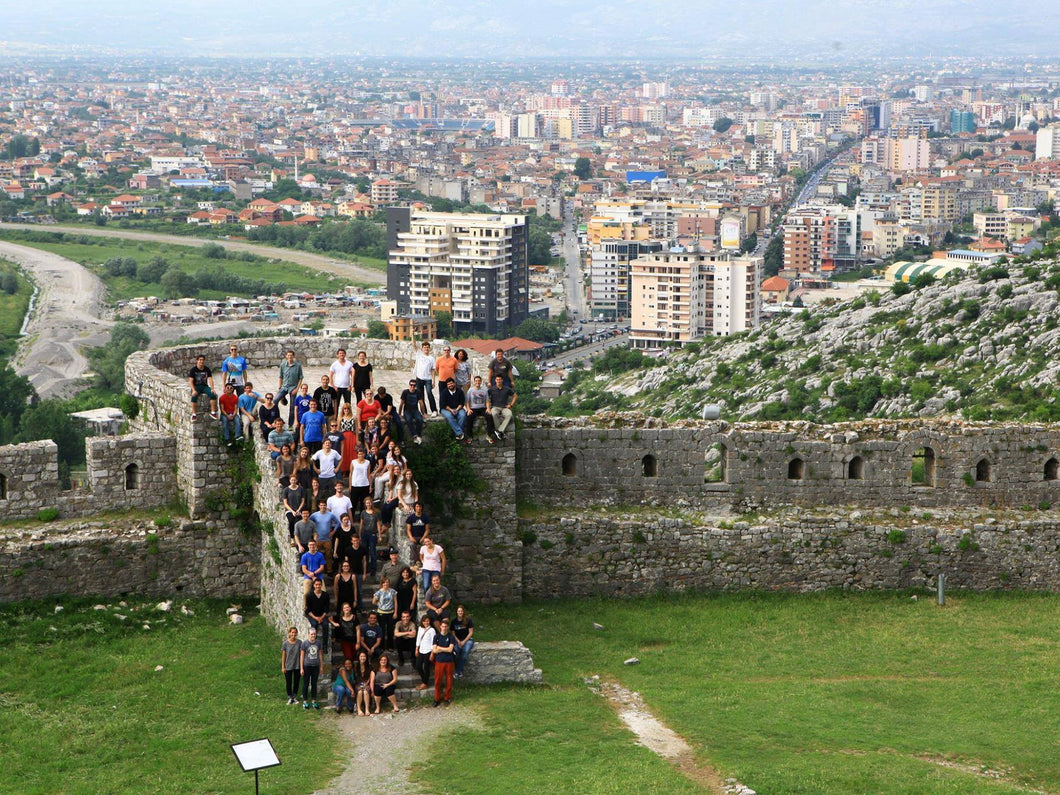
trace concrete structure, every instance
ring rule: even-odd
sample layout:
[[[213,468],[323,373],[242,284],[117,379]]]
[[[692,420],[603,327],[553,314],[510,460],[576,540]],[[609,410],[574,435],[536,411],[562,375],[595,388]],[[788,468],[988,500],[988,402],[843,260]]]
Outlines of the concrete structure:
[[[590,307],[593,318],[612,321],[628,318],[630,314],[630,263],[640,257],[663,249],[663,244],[658,241],[648,241],[603,240],[598,244],[590,247],[589,258],[590,290]]]
[[[528,228],[525,216],[432,213],[393,207],[388,214],[388,243],[387,298],[397,302],[398,314],[434,315],[439,311],[451,312],[454,331],[463,334],[496,334],[517,325],[528,317],[529,308]]]

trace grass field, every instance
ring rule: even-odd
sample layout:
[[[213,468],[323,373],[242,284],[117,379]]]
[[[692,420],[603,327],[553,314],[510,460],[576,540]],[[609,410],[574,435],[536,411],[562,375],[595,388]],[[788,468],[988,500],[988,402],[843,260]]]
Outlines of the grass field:
[[[102,278],[107,287],[109,300],[117,301],[139,296],[160,294],[160,284],[148,284],[126,277],[113,277],[99,266],[110,257],[131,257],[140,262],[147,262],[159,255],[171,264],[188,273],[193,273],[202,268],[220,268],[242,277],[274,283],[284,282],[290,290],[317,292],[335,291],[345,285],[348,280],[315,271],[308,267],[285,261],[247,261],[209,258],[199,252],[201,245],[189,241],[189,245],[165,244],[128,239],[94,238],[100,245],[79,243],[68,240],[52,243],[21,240],[16,232],[0,231],[0,237],[19,244],[48,251],[80,263]],[[235,291],[201,290],[198,297],[212,299],[223,298]],[[282,250],[277,249],[277,259],[282,260]]]
[[[9,294],[0,289],[0,344],[17,338],[28,307],[33,288],[31,283],[13,263],[0,258],[0,276],[9,273],[14,273],[18,279],[19,289],[15,294]]]
[[[513,792],[687,792],[691,785],[668,765],[633,744],[602,699],[588,691],[582,678],[597,673],[642,694],[650,708],[694,747],[698,760],[762,793],[972,793],[1060,791],[1060,698],[1055,682],[1060,660],[1060,597],[1032,595],[958,595],[942,610],[925,595],[913,602],[908,594],[758,595],[691,596],[627,602],[610,600],[550,602],[473,611],[481,638],[524,640],[545,674],[549,689],[501,688],[466,695],[485,710],[487,731],[457,733],[448,747],[461,760],[458,792],[488,792],[499,774]],[[437,780],[448,764],[441,758],[426,763],[420,780]],[[998,772],[1000,778],[969,772],[984,769]],[[621,662],[634,655],[642,663],[626,667]],[[602,633],[591,630],[593,620],[606,626]]]
[[[242,626],[228,624],[223,603],[195,601],[187,603],[196,615],[183,616],[176,601],[173,612],[163,613],[140,603],[97,612],[91,603],[63,600],[64,611],[54,614],[52,604],[1,607],[0,618],[6,635],[0,671],[0,792],[49,793],[222,793],[254,791],[252,777],[241,772],[229,744],[269,736],[284,764],[262,773],[262,792],[304,792],[325,784],[341,767],[334,751],[334,736],[319,724],[316,715],[285,705],[283,677],[279,674],[280,636],[251,612]]]
[[[638,746],[604,699],[590,691],[583,678],[597,673],[640,693],[649,707],[693,746],[697,762],[762,793],[1003,793],[1060,791],[1060,696],[1055,681],[1060,659],[1060,597],[1028,594],[953,594],[940,610],[927,595],[865,594],[679,596],[640,600],[568,600],[472,610],[479,639],[520,639],[530,647],[547,680],[543,687],[458,688],[456,699],[482,712],[485,730],[457,729],[411,761],[413,778],[427,792],[683,793],[700,791],[667,762]],[[0,607],[7,634],[0,677],[0,792],[217,792],[250,791],[228,748],[228,743],[268,735],[285,763],[263,776],[263,792],[304,793],[324,785],[341,766],[327,724],[337,718],[286,707],[277,662],[280,637],[256,616],[240,627],[227,625],[222,604],[190,601],[195,617],[144,609],[93,611],[91,603],[68,601],[57,615],[50,604]],[[632,655],[640,665],[622,665]]]

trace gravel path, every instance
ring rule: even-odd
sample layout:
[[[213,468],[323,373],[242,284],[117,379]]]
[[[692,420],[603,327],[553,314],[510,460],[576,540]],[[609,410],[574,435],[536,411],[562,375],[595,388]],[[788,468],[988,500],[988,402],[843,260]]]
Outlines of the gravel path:
[[[53,232],[54,231],[71,232],[92,237],[125,238],[195,247],[199,247],[211,242],[218,244],[229,250],[247,252],[265,257],[284,260],[308,266],[316,270],[339,275],[370,286],[386,284],[386,272],[359,266],[325,256],[297,250],[274,247],[245,242],[220,239],[210,239],[122,229],[112,229],[82,226],[50,225],[46,227],[28,227],[24,224],[0,223],[0,228],[7,229]]]
[[[44,398],[73,396],[89,366],[81,348],[104,345],[109,339],[109,330],[113,322],[104,318],[102,307],[104,288],[101,280],[77,263],[59,256],[33,248],[0,241],[0,255],[19,264],[36,284],[39,292],[33,313],[12,364],[17,372],[28,377],[39,395]]]
[[[457,727],[479,729],[483,727],[479,715],[469,708],[458,704],[444,708],[416,707],[399,712],[361,717],[327,714],[321,719],[333,721],[336,730],[349,750],[349,767],[326,788],[313,795],[352,795],[356,793],[414,792],[409,776],[409,770],[416,761],[429,753],[424,744],[434,741],[443,741],[446,733]]]

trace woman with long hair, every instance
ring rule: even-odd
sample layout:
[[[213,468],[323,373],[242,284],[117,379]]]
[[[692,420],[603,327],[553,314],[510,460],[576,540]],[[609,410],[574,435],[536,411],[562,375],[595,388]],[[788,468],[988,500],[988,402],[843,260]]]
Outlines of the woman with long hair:
[[[451,631],[456,640],[455,677],[459,678],[463,676],[464,670],[469,656],[475,645],[473,638],[474,630],[474,622],[468,614],[464,605],[459,605],[456,610],[456,614],[451,626]]]
[[[353,659],[355,655],[357,639],[357,616],[352,607],[351,602],[342,602],[341,611],[336,618],[329,618],[331,626],[335,629],[334,638],[340,642],[345,658]]]
[[[472,379],[472,368],[466,349],[458,349],[455,354],[457,361],[454,377],[458,388],[466,394]]]
[[[371,496],[366,496],[363,500],[363,509],[359,515],[359,530],[362,544],[366,547],[368,558],[368,573],[374,576],[377,571],[377,546],[380,528],[380,512],[376,507]]]
[[[416,639],[416,654],[414,666],[421,679],[421,684],[417,685],[416,689],[421,691],[427,689],[431,670],[431,657],[436,631],[432,625],[430,617],[425,614],[421,619]]]
[[[382,699],[386,698],[392,706],[395,713],[400,712],[396,699],[396,687],[398,679],[398,672],[390,663],[388,655],[384,653],[380,656],[377,670],[372,674],[371,687],[375,700],[375,706],[374,713],[379,715]]]
[[[349,403],[343,402],[338,418],[338,429],[342,436],[342,442],[341,446],[342,456],[339,466],[339,471],[343,473],[349,473],[350,465],[354,458],[357,447],[357,421]]]
[[[333,583],[333,592],[337,604],[359,605],[359,591],[357,578],[353,574],[351,565],[349,560],[343,560],[339,571],[335,576]]]
[[[372,679],[374,674],[368,655],[365,651],[361,651],[354,666],[357,714],[366,716],[371,710]]]
[[[291,450],[291,446],[287,444],[282,444],[280,454],[276,460],[276,475],[278,483],[281,489],[287,486],[294,471],[296,460]]]
[[[343,707],[348,703],[347,708],[350,713],[354,713],[354,698],[356,690],[355,679],[353,672],[353,659],[346,657],[342,666],[337,668],[333,686],[336,702],[336,714],[341,715]]]
[[[314,479],[315,471],[312,465],[309,448],[303,445],[298,450],[294,465],[293,472],[298,478],[300,484],[309,495],[312,490],[312,482]],[[311,505],[315,509],[315,502]]]

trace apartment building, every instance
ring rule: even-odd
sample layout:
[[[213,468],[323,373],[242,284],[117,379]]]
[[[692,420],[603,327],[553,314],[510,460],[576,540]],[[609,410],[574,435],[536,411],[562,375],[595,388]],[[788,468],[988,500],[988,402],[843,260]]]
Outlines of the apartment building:
[[[451,312],[454,330],[462,334],[484,333],[492,335],[514,327],[527,318],[529,309],[528,231],[525,215],[456,214],[413,211],[406,207],[388,209],[388,244],[387,297],[397,303],[398,315],[435,315],[442,311]]]
[[[630,263],[642,256],[662,250],[663,245],[660,241],[640,240],[605,240],[589,248],[590,308],[593,319],[613,321],[624,320],[630,316]]]
[[[751,257],[733,257],[730,253],[717,251],[705,252],[697,248],[675,248],[641,257],[631,263],[631,344],[634,348],[647,349],[675,345],[682,346],[708,335],[726,335],[746,330],[758,325],[761,308],[760,279],[763,259]]]

